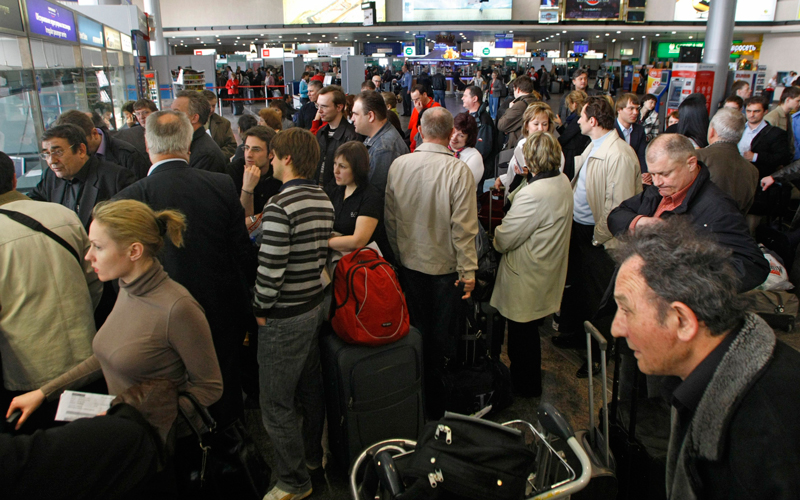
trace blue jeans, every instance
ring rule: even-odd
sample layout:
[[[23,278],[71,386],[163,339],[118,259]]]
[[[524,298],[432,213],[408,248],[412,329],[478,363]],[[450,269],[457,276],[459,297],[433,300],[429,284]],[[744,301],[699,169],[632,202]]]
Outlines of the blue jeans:
[[[434,100],[441,105],[441,106],[446,108],[445,101],[445,90],[433,90],[434,96]]]
[[[322,303],[310,311],[291,318],[280,319],[268,318],[265,326],[260,326],[258,333],[258,356],[262,421],[275,448],[274,468],[278,479],[277,486],[283,490],[292,493],[302,493],[312,486],[306,465],[317,466],[322,464],[323,451],[321,445],[324,421],[324,406],[322,378],[320,368],[319,333],[324,317]]]
[[[496,119],[499,105],[499,97],[490,96],[489,99],[489,108],[491,118],[494,120]]]

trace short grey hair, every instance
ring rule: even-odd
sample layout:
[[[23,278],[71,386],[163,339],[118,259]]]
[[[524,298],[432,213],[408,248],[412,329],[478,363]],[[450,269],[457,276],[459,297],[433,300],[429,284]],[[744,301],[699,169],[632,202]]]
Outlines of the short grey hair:
[[[648,163],[654,162],[662,156],[666,155],[672,163],[683,163],[691,157],[696,155],[695,149],[691,141],[685,136],[678,134],[663,134],[658,136],[649,143],[646,149],[646,159]]]
[[[729,142],[737,143],[741,140],[746,124],[746,119],[742,113],[731,109],[723,107],[717,111],[710,122],[710,127],[714,128],[718,136],[723,140]]]
[[[632,258],[639,257],[643,262],[640,273],[653,293],[657,303],[659,321],[663,324],[671,303],[680,302],[689,307],[699,320],[703,322],[713,335],[718,335],[735,328],[743,322],[751,303],[749,297],[738,293],[740,283],[731,261],[732,250],[721,246],[714,240],[711,233],[698,234],[688,217],[675,216],[663,220],[658,224],[639,229],[633,234],[626,234],[620,238],[620,245],[611,252],[618,266]]]
[[[190,101],[188,107],[190,117],[196,114],[199,116],[199,124],[205,124],[208,120],[211,113],[211,107],[207,99],[201,92],[193,90],[181,90],[176,95],[176,99],[181,97],[186,98]]]
[[[183,112],[171,110],[153,112],[147,119],[147,126],[145,132],[148,154],[184,154],[189,152],[193,136],[193,128],[189,119]]]
[[[421,130],[424,139],[449,139],[452,133],[454,126],[454,120],[452,115],[446,108],[440,107],[427,108],[423,114],[421,120]]]

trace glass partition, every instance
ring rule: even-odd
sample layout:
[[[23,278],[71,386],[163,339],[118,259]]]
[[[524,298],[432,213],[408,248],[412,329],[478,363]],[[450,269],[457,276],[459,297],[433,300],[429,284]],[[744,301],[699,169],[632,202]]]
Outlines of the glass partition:
[[[126,76],[124,66],[124,57],[130,55],[117,51],[107,50],[107,57],[108,63],[107,70],[107,74],[111,87],[111,92],[113,99],[113,111],[115,120],[112,124],[114,129],[120,129],[124,124],[124,116],[122,112],[122,107],[127,100]]]
[[[96,111],[104,120],[109,128],[113,130],[116,128],[114,125],[111,82],[104,63],[103,51],[97,48],[82,46],[80,50],[82,58],[85,77],[87,101],[88,107],[83,111]]]
[[[76,46],[58,44],[36,39],[30,39],[31,51],[35,70],[44,127],[46,129],[53,125],[60,114],[71,109],[88,110],[88,106],[83,71],[80,65],[80,55]]]

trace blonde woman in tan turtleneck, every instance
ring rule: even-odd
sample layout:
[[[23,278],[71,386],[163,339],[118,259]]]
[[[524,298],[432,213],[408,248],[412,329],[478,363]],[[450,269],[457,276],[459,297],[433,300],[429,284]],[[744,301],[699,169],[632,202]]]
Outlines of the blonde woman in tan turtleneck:
[[[115,395],[144,380],[165,379],[173,381],[180,389],[192,393],[202,405],[207,406],[217,401],[222,393],[223,384],[207,320],[201,307],[184,287],[169,278],[156,257],[167,236],[177,248],[181,246],[185,220],[181,213],[173,210],[155,212],[143,203],[133,200],[100,203],[95,207],[89,233],[91,247],[85,258],[90,262],[101,281],[119,279],[120,291],[113,310],[94,338],[92,356],[42,387],[13,399],[6,416],[19,408],[22,412],[17,428],[47,399],[54,400],[65,390],[77,388],[104,375],[110,394]]]

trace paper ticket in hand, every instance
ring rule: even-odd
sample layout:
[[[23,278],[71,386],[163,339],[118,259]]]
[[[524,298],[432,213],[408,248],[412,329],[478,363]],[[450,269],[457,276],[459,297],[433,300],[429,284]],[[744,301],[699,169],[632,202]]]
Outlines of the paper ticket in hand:
[[[82,418],[92,418],[108,410],[115,396],[73,391],[67,390],[61,395],[55,419],[57,421],[73,421]]]

